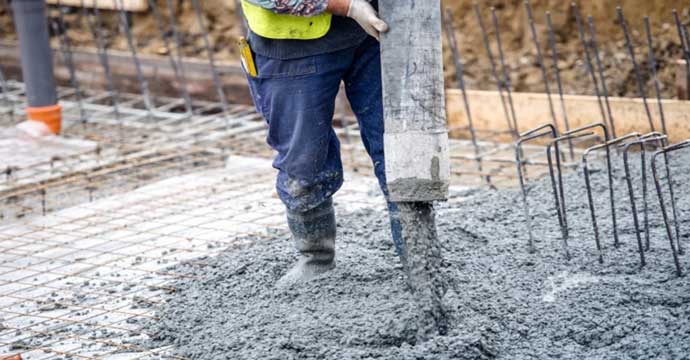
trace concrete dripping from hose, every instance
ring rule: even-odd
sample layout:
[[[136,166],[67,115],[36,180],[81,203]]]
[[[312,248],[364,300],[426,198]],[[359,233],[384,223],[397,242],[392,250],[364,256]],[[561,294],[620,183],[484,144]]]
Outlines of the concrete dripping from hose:
[[[448,284],[441,271],[442,258],[441,247],[437,234],[434,208],[432,202],[402,202],[398,204],[402,230],[402,237],[405,255],[403,261],[409,287],[418,306],[418,321],[417,342],[424,342],[435,334],[444,335],[448,332],[448,315],[442,300],[447,290]]]

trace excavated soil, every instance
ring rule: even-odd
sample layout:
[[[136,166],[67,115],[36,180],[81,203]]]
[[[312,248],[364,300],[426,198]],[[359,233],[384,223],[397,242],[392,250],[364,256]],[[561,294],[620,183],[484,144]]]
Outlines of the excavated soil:
[[[665,98],[676,98],[675,82],[676,70],[675,61],[682,57],[680,42],[671,12],[675,7],[686,27],[690,22],[690,8],[686,0],[659,0],[655,1],[623,0],[618,2],[622,6],[631,28],[637,59],[641,67],[642,76],[650,95],[654,85],[647,63],[647,48],[642,19],[649,15],[652,25],[662,93]],[[523,0],[481,1],[485,21],[496,57],[495,39],[489,11],[490,5],[496,8],[511,84],[515,91],[544,92],[544,87],[536,58],[536,51],[532,42]],[[551,66],[546,26],[545,11],[552,11],[555,31],[555,39],[560,55],[559,64],[565,92],[575,94],[594,94],[594,89],[585,69],[583,52],[574,18],[569,9],[570,1],[532,0],[536,24],[547,66]],[[638,97],[636,78],[625,45],[622,31],[616,20],[615,3],[595,0],[578,0],[583,16],[592,15],[595,22],[610,95]],[[493,91],[496,87],[472,5],[475,0],[445,0],[442,5],[452,11],[459,45],[465,66],[468,88]],[[217,60],[237,60],[236,40],[243,34],[235,0],[204,0],[202,4],[202,18]],[[184,56],[207,59],[200,27],[190,1],[172,1]],[[157,21],[149,12],[136,13],[131,16],[133,34],[141,53],[167,55]],[[93,36],[81,11],[72,7],[66,16],[66,30],[74,46],[95,47]],[[112,11],[102,11],[106,41],[110,49],[128,50],[126,39],[118,30],[118,17]],[[16,39],[5,1],[0,3],[0,39]],[[444,46],[446,69],[446,82],[449,87],[456,86],[453,60],[448,46]],[[168,14],[167,0],[154,0],[167,21]],[[59,37],[53,34],[53,47],[59,47]],[[54,8],[49,16],[56,22],[57,12]],[[165,35],[172,41],[172,34],[169,30]],[[556,81],[550,68],[550,80]]]
[[[173,284],[175,291],[167,295],[165,305],[157,309],[160,320],[147,324],[147,332],[155,335],[146,345],[152,347],[173,345],[179,355],[196,359],[518,359],[530,358],[599,359],[682,359],[690,355],[690,280],[676,276],[655,193],[650,193],[651,248],[646,254],[648,265],[641,269],[622,169],[614,171],[621,247],[616,249],[613,245],[605,172],[595,166],[592,174],[595,200],[604,248],[604,264],[598,263],[581,172],[570,172],[565,178],[570,228],[570,261],[565,260],[548,178],[530,186],[530,209],[533,217],[537,253],[529,253],[519,191],[483,191],[454,195],[470,198],[460,203],[437,204],[437,224],[444,257],[440,270],[450,281],[444,300],[449,316],[449,333],[417,344],[416,305],[406,286],[406,282],[389,237],[387,214],[372,210],[349,212],[339,205],[338,267],[311,283],[283,290],[275,289],[274,284],[296,258],[287,236],[276,236],[273,240],[251,239],[254,245],[229,249],[221,255],[178,265],[170,270],[189,276]],[[690,197],[686,190],[690,180],[690,155],[672,157],[684,247],[690,246]],[[637,196],[641,195],[640,173],[632,174]],[[685,269],[690,269],[688,254],[680,257]]]

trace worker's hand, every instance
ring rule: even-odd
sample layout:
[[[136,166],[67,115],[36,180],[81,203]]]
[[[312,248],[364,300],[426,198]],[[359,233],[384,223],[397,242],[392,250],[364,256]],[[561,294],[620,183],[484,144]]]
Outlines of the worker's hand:
[[[382,20],[379,17],[376,11],[367,0],[329,0],[328,10],[335,15],[341,15],[349,17],[353,19],[370,35],[380,41],[380,33],[387,32],[389,28],[387,24]]]
[[[368,1],[364,0],[351,0],[347,16],[353,19],[370,35],[380,41],[380,34],[388,31],[389,27],[384,21],[380,19],[376,11]]]

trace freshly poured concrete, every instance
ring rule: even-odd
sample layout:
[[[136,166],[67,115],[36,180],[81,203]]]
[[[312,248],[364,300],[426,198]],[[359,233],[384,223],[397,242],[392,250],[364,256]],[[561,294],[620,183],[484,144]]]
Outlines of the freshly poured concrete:
[[[236,240],[245,244],[171,269],[190,276],[177,280],[156,313],[160,320],[150,321],[145,329],[154,336],[145,347],[172,346],[176,354],[194,359],[459,359],[588,358],[603,359],[682,358],[690,354],[690,280],[676,277],[667,238],[661,225],[657,197],[650,193],[652,240],[646,267],[641,270],[624,181],[620,168],[615,173],[621,243],[619,250],[613,247],[604,170],[596,169],[592,176],[604,247],[604,264],[598,264],[581,173],[571,173],[565,177],[571,236],[570,243],[571,262],[564,259],[549,181],[542,181],[530,191],[530,209],[534,218],[537,253],[527,252],[527,238],[518,191],[479,192],[466,202],[437,205],[437,223],[444,259],[439,270],[450,282],[444,300],[450,317],[448,334],[416,343],[418,307],[407,289],[406,280],[389,238],[387,217],[383,211],[366,209],[351,212],[336,198],[339,219],[338,268],[311,283],[283,290],[273,286],[296,256],[285,233],[268,240],[248,236]],[[690,156],[673,157],[676,190],[686,248],[689,231],[690,197],[688,193]],[[689,255],[683,255],[684,265],[690,267]]]
[[[605,264],[598,265],[580,173],[566,177],[573,260],[569,264],[563,259],[552,197],[544,182],[530,191],[530,207],[533,212],[538,253],[529,255],[518,192],[454,192],[451,203],[437,205],[437,220],[444,258],[441,269],[450,281],[444,301],[451,317],[448,335],[415,345],[417,309],[389,239],[384,203],[373,178],[350,177],[336,199],[339,222],[338,269],[310,285],[278,292],[272,285],[294,259],[294,252],[285,232],[282,207],[274,192],[270,162],[231,157],[230,168],[174,178],[129,193],[0,227],[0,297],[1,307],[0,354],[24,352],[24,359],[69,358],[58,352],[109,359],[166,358],[179,354],[201,359],[228,358],[380,358],[384,359],[491,358],[681,358],[690,352],[690,281],[676,278],[655,195],[650,194],[653,233],[647,268],[640,270],[622,174],[616,170],[622,249],[613,249],[604,172],[592,174],[605,252]],[[674,157],[676,186],[686,249],[690,208],[687,192],[689,159]],[[687,271],[690,261],[687,254],[680,257]],[[473,196],[469,201],[458,203],[462,196]]]

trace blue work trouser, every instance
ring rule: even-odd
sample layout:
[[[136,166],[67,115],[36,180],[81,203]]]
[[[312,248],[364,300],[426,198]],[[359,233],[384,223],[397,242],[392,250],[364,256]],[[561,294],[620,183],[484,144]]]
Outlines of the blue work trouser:
[[[316,207],[334,195],[343,184],[343,170],[340,152],[340,144],[332,125],[336,98],[342,80],[345,85],[346,94],[358,122],[364,145],[373,163],[374,171],[383,192],[387,195],[385,172],[383,138],[384,130],[380,54],[379,42],[370,37],[359,46],[335,52],[291,60],[272,59],[256,54],[255,58],[258,74],[256,78],[249,77],[250,89],[257,109],[268,122],[269,128],[267,142],[278,153],[273,163],[274,167],[279,170],[276,185],[279,196],[290,212],[305,212]],[[400,226],[396,216],[392,216],[392,228],[396,249],[400,255]],[[393,213],[398,212],[395,204],[389,203],[389,210]]]

